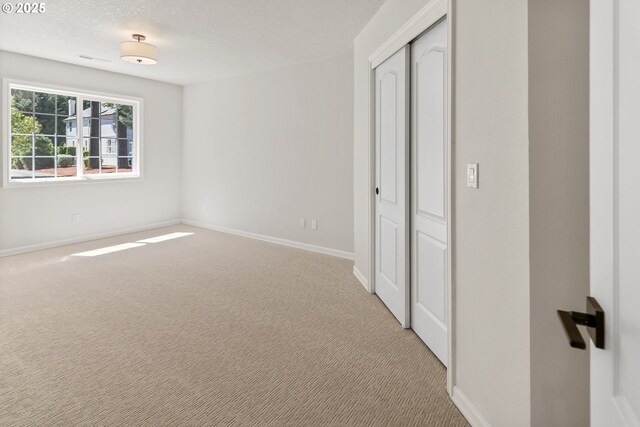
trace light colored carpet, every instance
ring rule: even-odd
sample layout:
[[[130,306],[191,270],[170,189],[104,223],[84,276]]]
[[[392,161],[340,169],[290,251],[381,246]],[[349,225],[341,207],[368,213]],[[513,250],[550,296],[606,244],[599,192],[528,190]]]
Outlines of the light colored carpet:
[[[468,425],[449,399],[445,389],[445,369],[411,330],[403,330],[377,298],[368,294],[352,275],[352,262],[340,259],[187,226],[176,226],[0,259],[0,426],[190,426],[219,425],[330,426],[389,425],[459,426]],[[91,258],[69,257],[73,253],[137,240],[177,231],[194,231],[194,235]]]

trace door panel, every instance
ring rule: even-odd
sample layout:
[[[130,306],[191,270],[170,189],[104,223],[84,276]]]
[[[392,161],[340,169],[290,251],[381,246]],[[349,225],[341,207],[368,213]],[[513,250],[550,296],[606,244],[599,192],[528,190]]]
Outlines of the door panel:
[[[411,110],[411,196],[411,324],[413,329],[441,361],[447,365],[447,322],[446,299],[448,286],[447,279],[447,263],[448,251],[447,232],[446,179],[448,159],[447,80],[447,21],[443,20],[432,27],[411,45],[411,89],[412,95]]]
[[[419,267],[417,271],[416,302],[420,309],[431,315],[443,328],[446,323],[445,300],[445,292],[446,250],[446,245],[418,231],[416,233],[417,244],[416,246],[417,254],[416,259]]]
[[[605,349],[598,349],[591,345],[590,353],[591,425],[595,427],[640,426],[640,306],[640,178],[637,167],[640,156],[640,58],[640,26],[636,23],[640,12],[640,4],[633,0],[606,2],[591,0],[590,20],[590,229],[591,295],[597,299],[605,312]]]
[[[419,57],[415,59],[416,86],[413,90],[416,95],[416,107],[420,114],[417,118],[416,131],[420,137],[416,146],[418,183],[417,206],[420,214],[430,214],[444,220],[444,182],[445,120],[444,101],[446,92],[445,81],[446,53],[443,47],[437,46],[432,46]]]
[[[375,256],[375,292],[405,328],[409,326],[409,310],[408,207],[408,196],[409,186],[407,174],[408,160],[408,124],[409,96],[408,92],[409,50],[406,46],[375,69],[376,105],[376,186],[380,192],[376,195]]]
[[[392,70],[389,70],[381,76],[379,88],[380,104],[380,142],[381,146],[380,165],[380,198],[382,202],[397,206],[398,159],[398,141],[397,137],[398,129],[398,113],[397,109],[398,85],[398,80],[396,72]]]
[[[397,249],[398,235],[398,225],[387,218],[381,216],[380,221],[380,228],[379,232],[380,236],[380,273],[389,285],[390,284],[396,290],[398,286],[397,271],[398,247]]]

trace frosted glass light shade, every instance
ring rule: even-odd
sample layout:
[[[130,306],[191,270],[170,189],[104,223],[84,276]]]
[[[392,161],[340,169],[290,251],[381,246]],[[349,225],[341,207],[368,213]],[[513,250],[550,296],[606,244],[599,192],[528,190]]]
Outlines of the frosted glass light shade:
[[[120,44],[120,51],[121,59],[130,63],[151,65],[157,63],[157,48],[153,45],[138,41],[127,41]]]

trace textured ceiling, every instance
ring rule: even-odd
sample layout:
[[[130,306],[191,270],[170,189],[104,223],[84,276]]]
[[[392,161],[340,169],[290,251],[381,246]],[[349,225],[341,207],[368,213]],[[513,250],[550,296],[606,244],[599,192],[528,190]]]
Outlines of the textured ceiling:
[[[0,49],[180,84],[187,84],[294,64],[323,58],[348,52],[355,37],[375,13],[384,0],[192,0],[188,1],[130,0],[89,1],[51,0],[46,2],[46,12],[40,15],[10,14],[0,13]],[[129,64],[119,59],[119,42],[129,40],[132,33],[145,33],[148,42],[157,46],[159,51],[159,64],[152,66]],[[79,54],[105,59],[112,62],[91,61],[79,58]]]

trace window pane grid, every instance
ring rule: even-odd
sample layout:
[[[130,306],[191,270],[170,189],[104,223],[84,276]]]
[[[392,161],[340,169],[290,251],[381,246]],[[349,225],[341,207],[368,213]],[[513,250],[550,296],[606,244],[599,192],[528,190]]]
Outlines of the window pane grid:
[[[38,91],[11,88],[11,139],[9,179],[31,179],[81,177],[85,175],[94,175],[128,173],[135,172],[133,134],[134,106],[106,101]],[[83,144],[78,144],[78,136]]]

